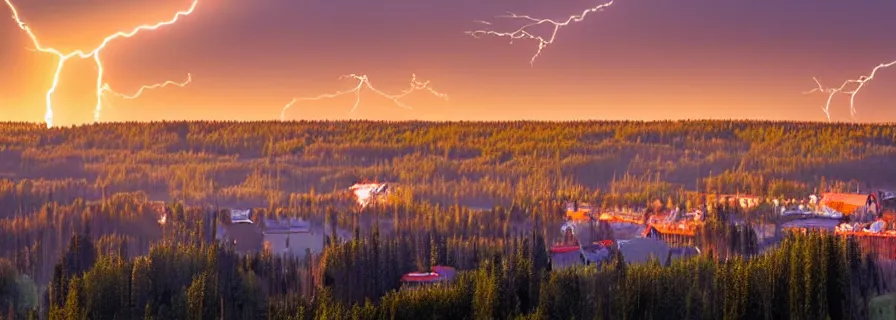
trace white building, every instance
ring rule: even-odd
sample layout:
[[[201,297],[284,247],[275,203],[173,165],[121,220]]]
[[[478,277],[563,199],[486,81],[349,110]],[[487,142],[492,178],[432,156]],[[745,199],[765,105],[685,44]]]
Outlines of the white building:
[[[385,183],[356,183],[348,189],[355,194],[358,203],[361,207],[365,207],[379,199],[381,199],[390,193],[391,189],[389,185]]]
[[[312,230],[310,222],[294,218],[280,220],[266,219],[263,234],[265,248],[268,248],[274,254],[304,256],[308,250],[313,254],[318,254],[322,252],[324,245],[324,232]]]

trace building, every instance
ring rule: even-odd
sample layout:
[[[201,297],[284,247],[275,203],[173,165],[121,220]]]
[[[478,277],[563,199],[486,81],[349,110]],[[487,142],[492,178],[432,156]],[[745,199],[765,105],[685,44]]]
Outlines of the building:
[[[372,183],[358,182],[350,187],[349,190],[355,194],[357,202],[361,207],[365,207],[371,204],[381,200],[389,194],[391,193],[390,185],[386,183]]]
[[[828,215],[834,216],[838,214],[844,216],[856,217],[859,220],[863,220],[874,213],[873,203],[869,203],[869,194],[833,193],[823,193],[820,203],[822,211]]]
[[[570,201],[565,203],[567,213],[568,212],[584,212],[589,213],[593,211],[593,207],[590,203],[575,201]]]
[[[170,212],[169,208],[168,208],[166,203],[162,201],[150,201],[146,203],[148,209],[156,215],[157,221],[160,225],[164,225]]]
[[[272,254],[292,255],[302,256],[309,252],[313,254],[318,254],[322,252],[324,245],[324,234],[323,230],[315,231],[312,227],[310,222],[295,218],[290,218],[286,219],[265,219],[264,226],[263,237],[264,247],[269,249]]]
[[[229,209],[230,213],[230,222],[234,224],[246,223],[251,224],[255,224],[250,218],[251,213],[251,209],[237,210],[239,209]]]
[[[718,197],[719,203],[724,203],[726,202],[730,204],[736,205],[743,209],[749,209],[757,207],[761,202],[761,198],[756,196],[737,194],[719,194]]]
[[[244,210],[230,209],[229,211],[230,215],[229,219],[218,224],[216,232],[216,239],[227,245],[232,245],[237,252],[244,253],[252,253],[261,251],[263,247],[263,233],[251,219],[251,209]]]
[[[896,215],[896,193],[889,191],[881,190],[876,193],[871,193],[867,201],[868,204],[873,205],[876,213],[881,216],[884,215],[889,215],[893,216]]]
[[[454,280],[456,273],[456,268],[445,266],[433,266],[430,272],[413,272],[403,275],[401,279],[401,290],[414,289],[431,285],[448,283]]]

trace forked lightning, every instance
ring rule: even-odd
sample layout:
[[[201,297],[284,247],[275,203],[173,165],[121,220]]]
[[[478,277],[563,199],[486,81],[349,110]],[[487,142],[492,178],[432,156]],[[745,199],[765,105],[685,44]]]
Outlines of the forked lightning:
[[[397,105],[402,108],[411,109],[411,107],[399,101],[409,94],[416,91],[426,91],[439,98],[447,100],[448,96],[442,93],[436,91],[430,86],[429,81],[422,82],[417,80],[416,75],[412,75],[409,87],[397,94],[389,94],[377,89],[371,84],[367,75],[350,74],[341,76],[338,79],[353,79],[358,81],[357,85],[351,89],[328,94],[323,94],[315,97],[307,98],[294,98],[281,110],[281,121],[285,121],[285,115],[287,110],[298,101],[307,101],[334,98],[348,94],[354,93],[356,98],[353,107],[350,112],[354,112],[357,108],[360,102],[360,96],[362,89],[366,88],[381,96],[393,101]]]
[[[59,84],[61,71],[66,61],[72,58],[77,57],[82,59],[93,58],[96,64],[98,72],[96,83],[96,105],[94,111],[94,122],[99,121],[101,111],[104,92],[112,92],[119,96],[132,99],[138,97],[146,89],[165,87],[169,82],[160,84],[141,87],[136,94],[130,96],[117,93],[111,90],[108,85],[103,83],[104,68],[99,53],[113,40],[119,38],[129,38],[144,30],[155,30],[160,27],[173,24],[181,17],[191,14],[198,5],[198,0],[194,0],[187,10],[177,12],[170,20],[148,25],[141,25],[128,32],[118,32],[104,38],[101,43],[90,51],[77,50],[66,53],[51,47],[46,47],[41,44],[38,38],[30,27],[26,25],[20,17],[17,9],[10,0],[5,0],[21,30],[25,31],[31,39],[36,50],[42,52],[54,54],[59,58],[54,74],[51,88],[46,92],[46,107],[45,120],[48,128],[53,127],[53,117],[52,96]],[[187,84],[191,79],[188,77]],[[180,84],[173,82],[169,84]]]
[[[817,87],[804,93],[807,94],[818,92],[823,92],[829,95],[825,105],[822,109],[826,116],[829,122],[832,120],[830,113],[830,107],[834,94],[841,93],[848,95],[850,98],[850,115],[855,116],[857,112],[855,108],[855,98],[857,94],[869,81],[873,79],[877,72],[881,69],[887,68],[896,65],[896,61],[892,61],[892,62],[880,64],[873,69],[870,74],[866,76],[862,76],[857,79],[850,79],[842,83],[840,87],[832,88],[825,88],[818,79],[813,77]],[[846,91],[849,86],[854,86],[854,90]]]
[[[145,85],[140,87],[134,95],[128,95],[121,93],[112,90],[108,83],[104,84],[103,90],[121,98],[129,100],[135,99],[142,95],[145,90],[149,90],[154,89],[167,87],[167,86],[171,85],[183,88],[184,87],[192,82],[192,75],[188,73],[186,80],[182,82],[168,81],[161,83],[150,85]]]
[[[520,20],[526,21],[526,23],[512,32],[499,32],[491,30],[482,30],[468,31],[465,33],[477,38],[487,35],[509,38],[511,43],[516,40],[521,39],[528,39],[538,41],[538,48],[536,52],[530,60],[530,65],[533,65],[535,61],[546,47],[554,42],[560,28],[564,27],[573,23],[583,21],[588,14],[599,11],[612,5],[614,1],[610,1],[603,4],[585,10],[580,14],[571,16],[564,21],[558,21],[550,19],[539,19],[526,15],[518,15],[509,11],[506,15],[497,16],[497,18]],[[544,37],[535,35],[529,31],[531,27],[547,24],[554,26],[550,36],[546,40]],[[477,23],[488,25],[493,25],[490,22],[478,20]]]

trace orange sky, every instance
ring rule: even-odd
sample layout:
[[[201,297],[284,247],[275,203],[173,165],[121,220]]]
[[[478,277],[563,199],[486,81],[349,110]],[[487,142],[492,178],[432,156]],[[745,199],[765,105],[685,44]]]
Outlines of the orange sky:
[[[363,0],[337,1],[205,1],[194,13],[171,26],[113,42],[103,53],[107,81],[116,90],[131,94],[144,84],[183,79],[191,72],[194,81],[186,88],[171,87],[149,91],[138,100],[108,99],[101,121],[134,121],[170,119],[252,120],[278,120],[281,108],[295,96],[312,96],[351,88],[356,83],[336,80],[343,73],[366,73],[380,90],[396,93],[405,88],[412,72],[452,98],[446,102],[419,92],[404,100],[415,109],[405,110],[365,90],[358,111],[349,114],[354,97],[296,104],[287,115],[288,119],[348,119],[498,120],[653,119],[720,118],[823,120],[824,95],[805,96],[800,93],[813,87],[813,75],[830,85],[868,73],[877,63],[896,59],[896,45],[886,37],[896,24],[888,15],[896,5],[880,2],[857,5],[820,0],[812,7],[769,0],[734,2],[691,0],[681,7],[662,0],[617,1],[615,6],[559,31],[557,42],[548,47],[532,67],[527,63],[537,44],[522,40],[512,45],[498,38],[473,39],[462,32],[482,26],[471,22],[477,19],[493,21],[503,31],[516,25],[488,18],[510,9],[522,14],[560,18],[601,2],[578,0],[561,3],[543,0],[520,3],[511,0],[481,1]],[[189,7],[189,0],[115,1],[18,0],[21,15],[46,43],[54,47],[90,49],[108,33],[170,18],[174,12]],[[56,59],[53,55],[30,51],[31,43],[7,13],[0,22],[0,38],[6,45],[0,48],[0,120],[43,122],[44,94],[49,87]],[[54,100],[56,124],[89,123],[94,105],[93,84],[96,74],[91,60],[68,62]],[[896,70],[885,70],[857,97],[858,121],[896,121],[896,91],[885,89],[896,84]],[[840,97],[832,110],[835,120],[850,121],[846,97]]]

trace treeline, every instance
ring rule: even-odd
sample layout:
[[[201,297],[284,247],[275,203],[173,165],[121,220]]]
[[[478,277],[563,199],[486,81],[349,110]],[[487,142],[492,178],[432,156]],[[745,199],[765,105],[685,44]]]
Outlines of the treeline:
[[[675,261],[668,267],[662,267],[658,260],[646,265],[626,265],[623,258],[601,268],[589,267],[542,273],[532,269],[526,256],[504,256],[498,263],[486,263],[476,271],[465,274],[450,286],[411,291],[401,291],[388,294],[378,302],[370,302],[348,306],[335,302],[331,292],[326,292],[323,301],[288,310],[301,313],[299,317],[276,313],[279,319],[513,319],[841,319],[866,319],[870,316],[867,303],[870,298],[885,290],[873,258],[862,256],[853,240],[818,234],[806,236],[789,236],[778,249],[750,259],[736,258],[717,260],[704,256],[696,259]]]
[[[152,319],[253,319],[256,314],[266,309],[265,293],[257,271],[251,269],[252,262],[250,257],[241,257],[217,247],[163,244],[153,247],[149,254],[129,261],[118,255],[98,256],[91,244],[88,237],[75,235],[64,257],[55,268],[53,279],[48,292],[49,319],[131,319],[148,317]],[[218,316],[210,318],[204,314]]]
[[[850,190],[893,186],[885,177],[896,175],[896,169],[886,164],[896,151],[896,129],[893,125],[725,121],[444,123],[351,121],[347,122],[182,122],[102,124],[49,130],[24,124],[0,124],[0,176],[15,182],[31,180],[34,185],[60,181],[42,188],[53,191],[59,201],[76,197],[94,199],[120,192],[144,191],[153,199],[184,201],[191,204],[243,204],[284,206],[294,194],[342,192],[356,180],[371,179],[399,182],[415,190],[416,196],[435,202],[482,206],[560,194],[583,198],[597,194],[614,195],[613,199],[638,202],[656,196],[658,191],[675,192],[680,189],[727,194],[740,192],[764,196],[803,197],[817,189]],[[18,205],[30,205],[19,191]]]
[[[622,255],[605,265],[551,271],[548,264],[528,249],[496,254],[479,262],[477,267],[461,273],[452,284],[414,290],[389,290],[381,296],[363,299],[357,292],[375,293],[374,284],[385,282],[352,276],[347,272],[374,277],[394,262],[395,256],[372,254],[387,245],[365,241],[345,245],[350,255],[338,275],[353,279],[359,287],[353,289],[346,286],[348,280],[316,286],[313,300],[297,292],[278,290],[276,285],[281,275],[263,255],[239,257],[218,246],[198,247],[167,244],[154,247],[147,256],[128,261],[116,256],[97,257],[73,244],[57,269],[49,294],[51,319],[91,319],[134,318],[171,319],[449,319],[846,319],[865,319],[869,318],[868,299],[888,289],[882,281],[876,261],[871,256],[863,256],[853,240],[815,233],[804,236],[789,235],[778,248],[750,259],[737,258],[718,260],[705,256],[689,260],[677,260],[665,267],[657,260],[647,264],[627,265]],[[330,268],[322,277],[338,276]],[[90,259],[96,259],[91,268],[83,268]]]
[[[725,223],[707,224],[694,241],[714,250],[699,262],[676,263],[670,268],[625,266],[624,270],[649,270],[622,277],[616,268],[548,272],[544,248],[558,236],[566,200],[579,200],[610,211],[626,208],[655,213],[677,208],[689,211],[703,206],[754,222],[770,218],[768,206],[751,211],[718,204],[717,194],[747,193],[767,198],[802,198],[817,191],[851,191],[893,187],[896,126],[733,121],[432,123],[351,121],[347,122],[181,122],[105,124],[51,129],[29,124],[0,124],[0,255],[11,270],[2,277],[36,285],[45,316],[103,318],[115,305],[118,318],[240,318],[244,316],[280,318],[291,316],[355,318],[421,315],[426,319],[439,309],[456,318],[539,317],[554,312],[558,297],[579,295],[589,303],[602,303],[602,317],[641,318],[644,314],[630,314],[633,302],[608,300],[602,290],[647,280],[658,294],[623,289],[626,296],[660,301],[659,294],[685,298],[693,287],[713,293],[693,298],[684,314],[698,318],[737,317],[741,311],[720,283],[737,282],[741,291],[764,287],[752,274],[793,269],[769,257],[823,240],[787,240],[792,244],[741,262],[740,257],[761,252],[754,232]],[[268,217],[301,217],[329,239],[322,255],[307,258],[281,257],[264,252],[238,256],[214,243],[218,225],[228,208],[254,208],[253,219],[261,224]],[[453,287],[411,292],[395,292],[401,273],[424,270],[438,263],[468,270]],[[348,187],[360,179],[394,182],[388,202],[360,209]],[[16,302],[12,312],[0,304],[0,317],[28,317],[31,304]],[[830,255],[853,261],[851,243],[835,241]],[[682,267],[707,273],[690,283],[672,282]],[[849,301],[858,301],[857,294],[869,292],[851,273]],[[581,304],[568,307],[580,319],[596,306]],[[814,271],[785,284],[805,288]],[[648,315],[676,314],[663,303]],[[796,314],[762,311],[761,317]],[[789,311],[795,300],[783,300]],[[855,306],[848,314],[866,312]],[[358,287],[362,279],[375,279]]]
[[[109,195],[105,201],[89,202],[76,198],[68,204],[48,202],[33,210],[0,221],[0,255],[13,261],[19,271],[32,277],[42,286],[49,282],[53,265],[73,234],[89,232],[99,243],[103,252],[121,252],[124,257],[134,257],[146,254],[152,243],[168,240],[198,245],[215,241],[219,225],[226,222],[227,209],[210,206],[188,206],[178,203],[157,203],[148,201],[144,192]],[[516,237],[527,237],[534,232],[551,242],[560,236],[559,226],[563,223],[565,207],[563,201],[522,202],[494,206],[488,210],[472,209],[464,206],[414,201],[411,193],[402,191],[393,195],[388,204],[360,208],[349,199],[311,194],[293,196],[287,206],[254,209],[252,218],[261,227],[267,218],[276,219],[298,217],[310,222],[314,231],[328,235],[331,244],[352,240],[355,229],[363,239],[376,230],[387,241],[412,241],[417,248],[426,247],[433,236],[440,242],[469,243],[508,241]],[[691,193],[682,193],[667,197],[666,202],[655,200],[640,207],[648,212],[659,212],[676,208],[691,210],[712,201]],[[757,223],[763,216],[755,213],[741,212],[739,207],[723,204],[709,207],[711,213],[726,212]],[[727,227],[727,221],[706,233],[712,236]],[[595,202],[599,206],[612,210],[612,202]],[[726,241],[733,237],[723,236],[717,241]],[[711,241],[707,239],[702,242],[708,245]],[[414,262],[419,268],[425,265]],[[165,216],[164,224],[159,222]]]
[[[0,256],[12,260],[19,272],[32,276],[39,285],[44,285],[48,282],[54,265],[73,235],[85,233],[98,240],[102,252],[120,252],[126,257],[134,257],[146,254],[151,244],[164,239],[186,243],[198,244],[211,241],[216,223],[208,208],[200,207],[187,207],[180,204],[169,204],[160,208],[147,201],[145,194],[116,194],[103,201],[90,203],[79,198],[66,205],[53,202],[46,203],[37,209],[12,218],[0,219]],[[158,222],[163,215],[167,217],[164,227]]]
[[[346,303],[362,303],[366,301],[375,301],[388,292],[399,288],[401,275],[414,271],[429,271],[432,266],[451,266],[461,270],[475,270],[484,263],[499,261],[504,257],[516,256],[532,265],[536,269],[542,271],[547,270],[549,264],[548,247],[541,233],[532,231],[528,234],[522,234],[504,238],[499,238],[447,236],[431,230],[386,238],[381,238],[376,229],[367,237],[356,237],[344,244],[327,248],[321,257],[318,283],[326,287],[333,296]]]
[[[4,258],[0,258],[0,319],[37,319],[38,313],[38,288],[31,278],[18,272],[12,262]]]
[[[45,203],[38,208],[10,218],[0,219],[0,255],[12,261],[20,273],[31,275],[40,286],[49,282],[53,266],[74,234],[89,233],[99,246],[98,250],[105,253],[118,253],[126,258],[145,255],[153,243],[168,240],[197,246],[215,241],[218,227],[228,220],[228,209],[209,206],[188,206],[178,203],[150,203],[144,193],[113,194],[104,201],[89,202],[77,198],[69,204]],[[560,202],[552,202],[536,205],[498,206],[487,211],[475,210],[457,205],[450,206],[428,203],[395,201],[398,203],[360,209],[353,202],[311,195],[293,198],[291,206],[255,209],[252,218],[259,226],[263,226],[267,218],[276,219],[298,217],[310,222],[314,232],[328,234],[334,244],[353,239],[352,232],[357,229],[360,235],[368,236],[375,228],[384,238],[419,237],[427,245],[431,234],[456,242],[473,241],[496,241],[531,232],[534,228],[551,236],[557,235],[563,216]]]

